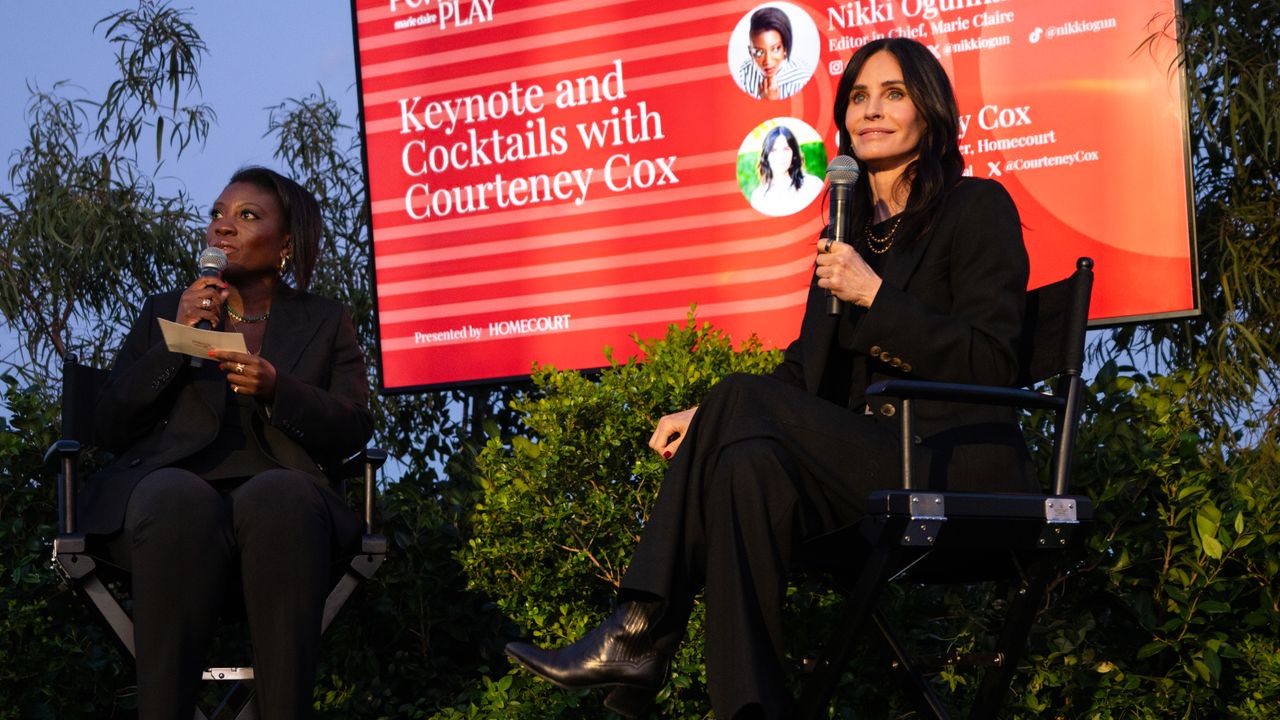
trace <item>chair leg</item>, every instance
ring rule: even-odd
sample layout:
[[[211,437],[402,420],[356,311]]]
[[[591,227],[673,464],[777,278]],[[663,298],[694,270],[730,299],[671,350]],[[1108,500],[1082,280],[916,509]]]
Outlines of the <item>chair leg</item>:
[[[133,622],[115,598],[95,574],[89,574],[76,581],[75,588],[97,608],[101,617],[110,627],[117,643],[131,658],[136,657]]]
[[[234,716],[233,720],[258,720],[259,716],[257,706],[252,697],[252,690],[251,688],[246,691],[246,697],[238,713]]]
[[[353,592],[359,583],[358,579],[352,576],[351,572],[346,572],[327,597],[321,624],[322,633],[328,628],[339,611]]]
[[[1013,595],[996,648],[1001,663],[985,671],[969,715],[970,720],[993,720],[1007,701],[1009,688],[1014,673],[1026,650],[1029,634],[1052,575],[1051,563],[1039,562],[1029,569],[1026,584],[1011,591]]]
[[[361,553],[352,559],[346,572],[327,596],[321,623],[322,633],[327,630],[332,621],[359,584],[373,575],[381,565],[385,558],[384,554]]]
[[[822,653],[818,665],[804,683],[804,688],[797,704],[797,717],[801,720],[816,720],[827,717],[831,698],[858,637],[875,605],[889,569],[890,547],[876,547],[867,557],[852,591],[846,595],[844,621],[836,631],[829,646]]]
[[[881,612],[875,609],[872,614],[872,619],[878,632],[879,647],[897,678],[903,686],[904,694],[911,702],[919,716],[936,720],[949,720],[950,713],[927,679],[913,664],[903,643]]]
[[[250,683],[235,679],[229,689],[225,692],[219,705],[208,715],[207,720],[256,720],[258,716],[253,698],[253,688]],[[205,716],[197,709],[197,720],[205,720]]]

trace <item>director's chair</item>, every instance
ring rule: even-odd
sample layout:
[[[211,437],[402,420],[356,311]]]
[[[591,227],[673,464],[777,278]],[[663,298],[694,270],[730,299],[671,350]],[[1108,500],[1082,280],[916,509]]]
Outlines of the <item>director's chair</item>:
[[[133,622],[120,600],[108,587],[109,581],[125,573],[93,556],[93,545],[77,530],[76,499],[79,483],[79,467],[83,454],[93,448],[93,414],[98,396],[107,378],[108,371],[79,363],[76,355],[69,353],[64,359],[62,382],[62,437],[46,451],[45,462],[57,475],[58,531],[53,543],[53,562],[64,581],[77,593],[88,600],[111,631],[117,646],[130,657],[135,657]],[[342,575],[327,597],[322,620],[322,632],[327,629],[341,608],[361,582],[372,577],[384,561],[387,546],[386,539],[372,530],[377,471],[388,457],[384,450],[369,448],[345,462],[332,475],[339,479],[364,476],[363,527],[360,551],[348,563]],[[194,720],[256,720],[257,715],[252,696],[253,667],[209,667],[203,673],[204,680],[230,683],[219,703],[208,715],[197,707]]]
[[[1021,373],[1018,388],[996,387],[893,379],[872,384],[867,394],[900,400],[902,488],[871,493],[868,516],[840,536],[857,545],[851,551],[864,561],[844,585],[845,604],[835,636],[817,657],[807,658],[797,717],[808,720],[828,717],[830,699],[861,633],[870,634],[920,717],[942,720],[952,717],[926,675],[948,665],[987,665],[968,716],[976,720],[994,718],[1003,706],[1016,665],[1022,658],[1034,619],[1048,587],[1073,551],[1083,543],[1094,513],[1088,497],[1068,494],[1075,436],[1082,405],[1084,345],[1093,275],[1093,261],[1081,257],[1072,276],[1026,293],[1026,315],[1018,345]],[[911,404],[918,399],[1008,406],[1052,412],[1055,421],[1049,491],[1044,494],[997,494],[927,491],[919,488],[912,472],[913,441]],[[902,634],[877,607],[877,600],[888,582],[902,578],[914,583],[970,584],[997,580],[1010,588],[1003,626],[989,652],[974,655],[912,656]],[[1054,378],[1053,394],[1024,389]]]

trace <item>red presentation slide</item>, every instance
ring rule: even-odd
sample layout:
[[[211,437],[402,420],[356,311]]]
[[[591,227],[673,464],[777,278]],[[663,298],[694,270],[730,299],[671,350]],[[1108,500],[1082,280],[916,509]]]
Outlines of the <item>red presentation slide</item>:
[[[879,36],[911,37],[929,46],[947,69],[957,91],[966,174],[1000,181],[1017,201],[1032,262],[1032,287],[1067,275],[1082,254],[1098,263],[1092,317],[1102,325],[1196,312],[1185,109],[1172,0],[857,0],[842,2],[624,2],[617,0],[355,0],[353,7],[372,224],[383,388],[394,393],[527,376],[534,362],[563,369],[602,367],[606,345],[630,352],[632,334],[655,337],[697,305],[697,316],[741,339],[755,333],[768,346],[785,347],[798,331],[819,231],[826,221],[823,173],[837,149],[832,97],[845,63],[860,46]],[[790,35],[750,33],[752,18],[763,12]]]

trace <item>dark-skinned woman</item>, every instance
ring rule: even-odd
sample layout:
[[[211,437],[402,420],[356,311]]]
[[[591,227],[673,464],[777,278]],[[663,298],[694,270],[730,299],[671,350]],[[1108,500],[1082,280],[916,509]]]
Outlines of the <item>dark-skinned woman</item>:
[[[818,238],[815,271],[799,338],[787,348],[782,364],[768,376],[729,375],[712,389],[699,406],[661,418],[648,444],[672,462],[619,591],[617,610],[603,623],[563,649],[545,650],[522,642],[508,645],[507,653],[540,676],[566,688],[606,688],[606,705],[626,716],[640,716],[663,684],[698,591],[704,592],[707,678],[716,718],[788,718],[792,701],[786,688],[782,613],[788,571],[803,559],[804,541],[850,524],[864,515],[869,491],[898,486],[898,424],[894,402],[865,394],[870,383],[891,377],[1006,385],[1016,378],[1015,345],[1029,270],[1017,212],[1007,192],[995,181],[962,177],[964,164],[958,145],[958,111],[947,74],[929,50],[913,40],[885,39],[870,42],[852,56],[838,87],[834,112],[842,153],[854,156],[862,171],[853,191],[849,245]],[[914,407],[921,463],[916,471],[933,489],[1031,491],[1021,431],[1009,410],[920,402]],[[834,317],[827,312],[826,291],[843,300],[844,310]]]
[[[316,260],[322,228],[319,205],[311,193],[293,181],[263,167],[238,170],[211,207],[206,243],[225,252],[228,265],[220,278],[200,277],[184,288],[147,298],[115,361],[95,415],[97,439],[116,454],[113,463],[89,479],[81,500],[83,530],[106,541],[112,559],[131,572],[140,719],[189,720],[193,715],[206,651],[228,588],[241,588],[252,642],[258,710],[265,720],[307,717],[312,704],[323,604],[332,582],[332,564],[358,540],[359,519],[330,486],[324,469],[364,448],[372,429],[365,364],[348,310],[338,302],[306,293]],[[248,352],[216,350],[199,366],[166,348],[157,323],[160,318],[195,327],[199,322],[243,335]]]

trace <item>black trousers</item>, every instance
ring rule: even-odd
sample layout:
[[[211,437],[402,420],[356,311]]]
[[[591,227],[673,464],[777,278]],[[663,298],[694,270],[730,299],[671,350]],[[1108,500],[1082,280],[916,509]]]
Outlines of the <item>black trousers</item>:
[[[728,720],[744,710],[769,718],[788,718],[792,700],[785,686],[782,618],[787,572],[799,559],[801,541],[845,526],[864,515],[870,490],[898,486],[898,436],[867,416],[838,406],[767,376],[732,375],[719,382],[706,396],[668,470],[640,542],[622,583],[622,596],[657,596],[667,607],[657,627],[659,647],[671,652],[683,637],[694,596],[703,588],[706,605],[705,651],[709,689],[716,716]]]
[[[188,471],[167,467],[144,476],[130,497],[122,531],[107,543],[112,560],[131,571],[140,720],[191,720],[207,651],[232,573],[239,570],[251,638],[258,708],[264,720],[285,720],[308,716],[312,702],[324,602],[331,585],[331,557],[354,538],[336,538],[330,505],[315,480],[298,471],[280,469],[260,473],[226,491]]]

